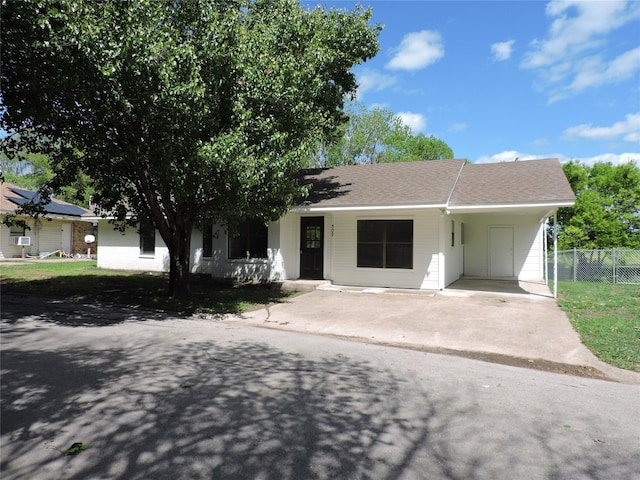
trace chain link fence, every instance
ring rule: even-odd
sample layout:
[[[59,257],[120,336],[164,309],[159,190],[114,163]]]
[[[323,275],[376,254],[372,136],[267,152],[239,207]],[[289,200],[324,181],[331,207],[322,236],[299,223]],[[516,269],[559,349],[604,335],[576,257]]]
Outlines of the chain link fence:
[[[578,249],[558,251],[558,280],[626,284],[640,285],[640,250],[614,249],[600,249],[594,250]],[[551,262],[549,272],[553,272],[553,266]]]

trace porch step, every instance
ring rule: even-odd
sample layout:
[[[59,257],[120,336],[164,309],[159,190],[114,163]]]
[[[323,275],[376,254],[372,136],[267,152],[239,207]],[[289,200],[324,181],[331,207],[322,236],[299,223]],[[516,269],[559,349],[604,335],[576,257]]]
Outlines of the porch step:
[[[330,285],[332,283],[328,280],[286,280],[281,283],[280,288],[284,291],[312,291],[322,287]]]

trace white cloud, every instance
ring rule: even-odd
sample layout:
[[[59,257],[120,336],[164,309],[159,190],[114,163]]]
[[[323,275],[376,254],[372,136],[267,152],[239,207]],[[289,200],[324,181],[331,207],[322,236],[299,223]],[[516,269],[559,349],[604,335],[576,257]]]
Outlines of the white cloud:
[[[588,124],[582,124],[568,128],[564,132],[564,137],[568,139],[574,139],[579,138],[595,140],[609,140],[619,138],[625,141],[640,144],[640,112],[633,114],[627,114],[625,120],[616,122],[610,126],[599,127]]]
[[[468,125],[464,122],[459,122],[452,124],[448,129],[448,131],[455,132],[460,132],[466,130],[467,126]]]
[[[417,113],[409,112],[399,112],[396,116],[400,118],[404,124],[411,128],[413,133],[418,133],[424,130],[427,125],[427,120],[425,116],[421,114]]]
[[[507,40],[509,41],[495,43],[491,45],[491,52],[493,55],[494,61],[503,61],[507,60],[511,57],[513,50],[514,40]]]
[[[581,92],[586,89],[609,83],[616,82],[629,78],[640,69],[640,48],[635,48],[619,54],[613,59],[594,54],[595,49],[606,44],[608,35],[618,28],[640,17],[640,2],[622,0],[600,1],[568,0],[553,0],[547,4],[546,13],[553,19],[545,38],[533,40],[521,64],[522,68],[535,70],[543,87],[550,90],[550,102],[554,102]]]
[[[508,151],[505,151],[495,154],[488,156],[483,156],[477,159],[474,163],[490,163],[509,162],[519,160],[549,158],[547,155],[543,156],[538,156],[520,152],[512,150]]]
[[[640,70],[640,46],[620,55],[608,63],[602,60],[600,56],[589,57],[575,63],[573,70],[575,74],[573,80],[568,86],[557,89],[553,92],[550,98],[550,102],[554,102],[561,99],[581,92],[589,88],[596,87],[605,84],[619,82],[631,77]]]
[[[434,63],[444,56],[444,47],[440,33],[433,31],[424,30],[422,31],[409,33],[405,35],[401,43],[397,49],[393,58],[387,63],[386,68],[393,70],[405,70],[410,71],[422,69]]]
[[[607,153],[591,157],[572,159],[573,160],[579,160],[582,164],[592,165],[596,163],[610,163],[614,165],[618,165],[623,164],[634,162],[638,165],[640,165],[640,153],[636,152],[637,153],[629,153],[617,154]]]
[[[547,4],[546,14],[554,19],[548,31],[548,37],[543,40],[535,39],[531,45],[532,49],[526,54],[523,66],[527,68],[535,68],[547,66],[601,44],[605,35],[637,16],[640,11],[632,4],[636,2],[616,1],[553,0]]]
[[[473,163],[491,163],[506,162],[518,160],[532,160],[550,158],[556,158],[562,163],[574,160],[587,165],[592,165],[596,163],[610,162],[614,165],[624,164],[634,162],[640,166],[640,153],[624,153],[620,154],[606,153],[589,157],[571,157],[561,154],[534,155],[526,153],[510,150],[512,151],[504,151],[496,154],[481,156]]]
[[[385,74],[375,70],[367,69],[357,75],[357,81],[358,83],[357,96],[360,101],[367,91],[379,91],[394,85],[397,81],[396,76]]]

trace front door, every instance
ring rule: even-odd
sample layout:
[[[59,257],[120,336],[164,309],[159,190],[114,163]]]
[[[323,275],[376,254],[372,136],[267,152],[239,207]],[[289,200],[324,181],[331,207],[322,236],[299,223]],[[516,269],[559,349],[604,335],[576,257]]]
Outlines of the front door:
[[[300,259],[300,278],[307,279],[323,279],[323,247],[324,225],[324,217],[301,217]]]
[[[505,278],[514,276],[514,248],[513,227],[489,227],[489,276],[492,278]]]

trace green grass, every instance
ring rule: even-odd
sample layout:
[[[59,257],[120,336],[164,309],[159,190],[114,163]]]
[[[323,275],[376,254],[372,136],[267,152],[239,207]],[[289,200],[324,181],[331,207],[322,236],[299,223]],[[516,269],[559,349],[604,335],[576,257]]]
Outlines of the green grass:
[[[191,283],[192,296],[188,298],[173,299],[168,297],[168,275],[160,273],[144,273],[98,269],[94,260],[78,261],[50,260],[52,261],[24,264],[13,264],[6,262],[0,263],[0,282],[3,292],[23,294],[36,294],[49,297],[79,300],[98,300],[132,307],[159,310],[181,315],[190,315],[196,313],[225,314],[250,310],[262,305],[282,301],[294,294],[263,285],[233,286],[216,282],[208,276],[193,275]]]
[[[574,328],[580,335],[583,343],[601,360],[617,367],[636,371],[640,371],[640,287],[636,285],[607,284],[580,282],[562,282],[558,282],[558,303],[568,316]]]

